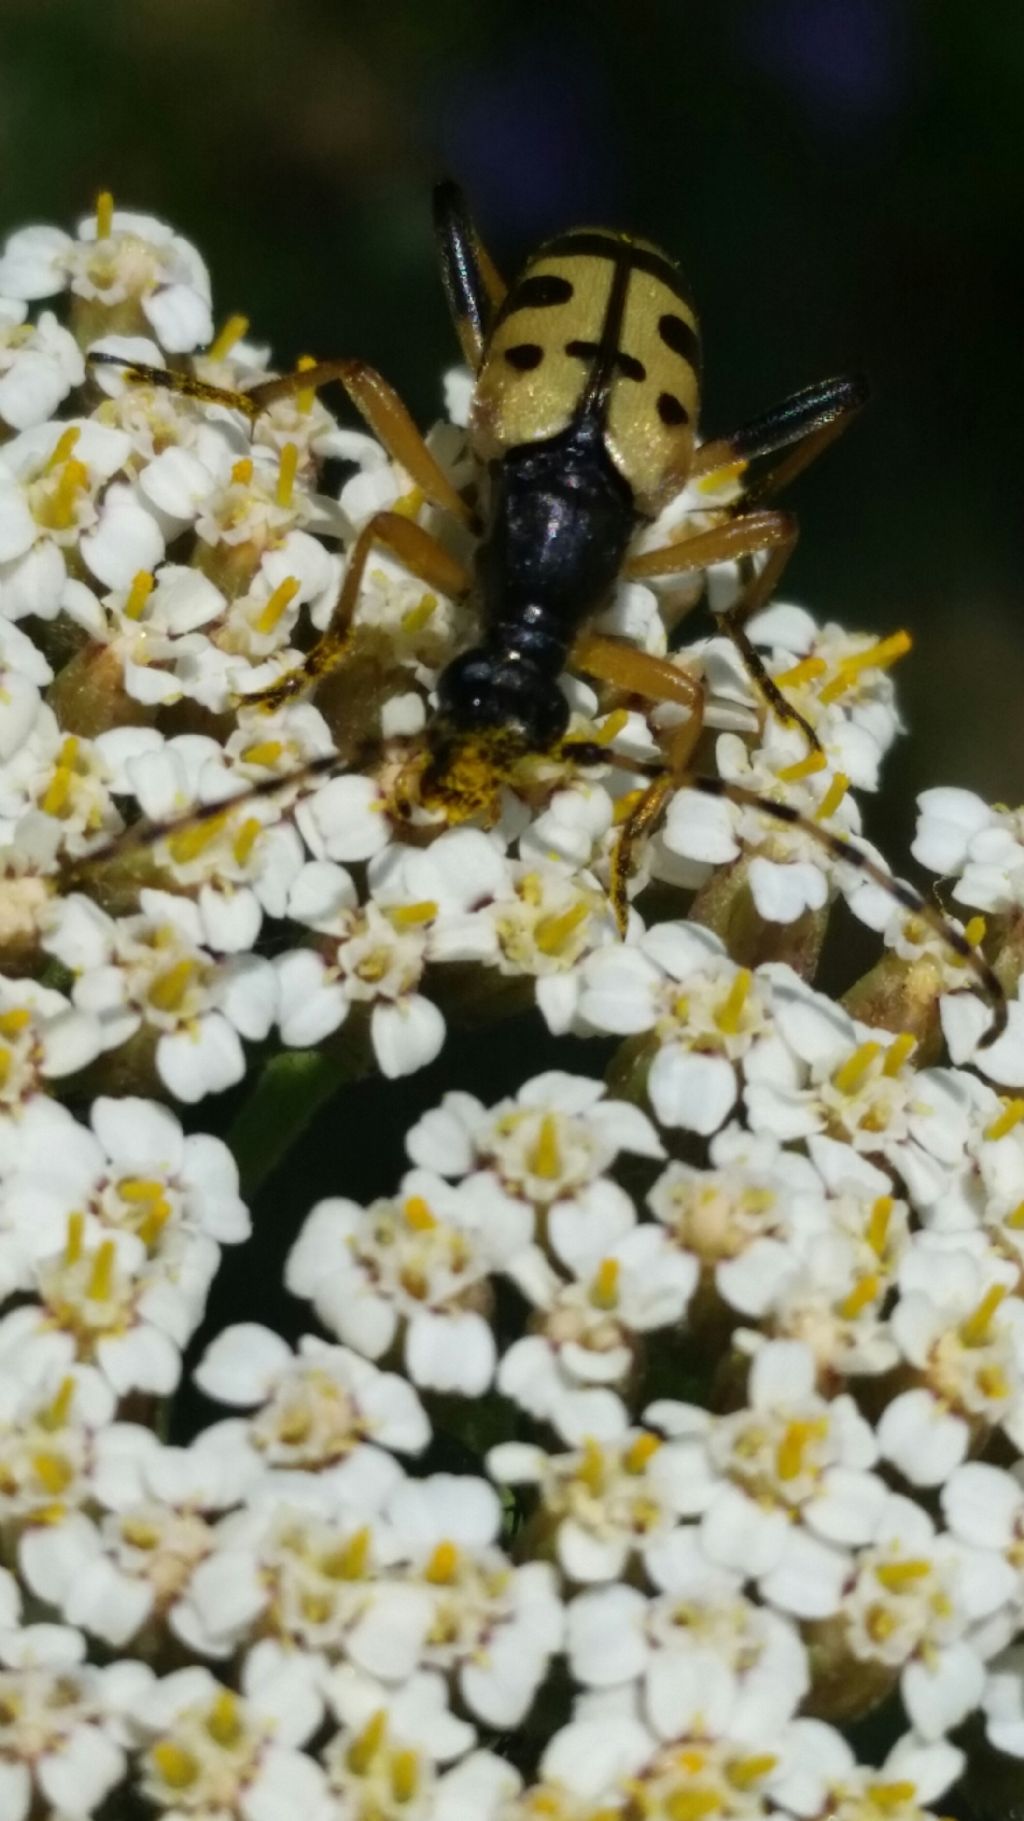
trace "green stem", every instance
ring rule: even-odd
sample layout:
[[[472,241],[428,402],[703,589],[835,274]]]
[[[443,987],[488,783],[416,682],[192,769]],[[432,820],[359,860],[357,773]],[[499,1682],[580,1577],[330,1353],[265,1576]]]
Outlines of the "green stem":
[[[278,1052],[265,1063],[252,1092],[225,1136],[239,1168],[243,1193],[251,1199],[323,1106],[341,1087],[367,1077],[375,1068],[367,1007],[356,1007],[337,1035],[318,1050]],[[531,983],[519,977],[482,980],[482,969],[451,964],[446,973],[444,993],[439,995],[450,1023],[467,1028],[516,1014],[529,1002]]]
[[[242,1193],[251,1200],[319,1111],[342,1085],[365,1072],[350,1054],[324,1049],[280,1052],[268,1059],[250,1096],[227,1133],[227,1143],[240,1169]]]

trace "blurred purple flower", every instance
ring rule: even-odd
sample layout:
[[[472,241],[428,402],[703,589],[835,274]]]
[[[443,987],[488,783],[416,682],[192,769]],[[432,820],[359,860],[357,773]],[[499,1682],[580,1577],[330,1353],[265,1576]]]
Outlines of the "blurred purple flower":
[[[906,98],[910,74],[910,21],[907,0],[776,0],[744,11],[742,34],[754,62],[783,82],[815,117],[818,124],[837,132],[857,131],[898,113]]]
[[[462,70],[447,84],[442,106],[442,135],[446,165],[467,188],[477,212],[495,238],[532,244],[569,221],[614,218],[619,191],[609,123],[608,75],[582,48],[578,38],[569,38],[556,28],[547,37],[533,33],[509,56]]]

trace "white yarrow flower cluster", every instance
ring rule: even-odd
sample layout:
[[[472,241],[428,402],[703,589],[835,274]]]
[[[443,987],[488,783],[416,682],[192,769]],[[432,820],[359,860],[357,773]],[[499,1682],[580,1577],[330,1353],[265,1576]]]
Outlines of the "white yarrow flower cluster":
[[[986,1813],[977,1748],[1024,1758],[1024,1007],[1019,928],[1024,889],[1024,814],[947,786],[924,792],[915,852],[971,914],[956,939],[861,869],[860,805],[901,727],[890,671],[909,638],[870,638],[775,602],[747,627],[766,669],[820,745],[770,712],[725,632],[679,644],[700,579],[619,583],[594,629],[677,669],[699,693],[721,794],[680,789],[631,857],[625,939],[617,924],[622,835],[687,708],[575,674],[563,678],[577,750],[465,764],[450,801],[430,794],[438,679],[480,635],[480,608],[427,585],[390,551],[374,549],[331,673],[276,692],[333,624],[358,537],[377,512],[395,513],[467,564],[474,542],[371,434],[336,421],[302,377],[262,411],[239,395],[274,373],[241,317],[215,331],[206,263],[171,227],[102,198],[73,235],[44,225],[15,231],[0,254],[0,1554],[0,1815],[18,1821],[147,1810],[182,1821],[615,1821],[615,1817],[924,1821],[962,1773]],[[411,1077],[436,1062],[462,1022],[490,1020],[500,1099],[465,1089],[453,1067],[436,1105],[408,1097],[405,1139],[388,1146],[349,1096],[309,1171],[296,1142],[333,1083]],[[839,1004],[812,984],[835,897],[883,936],[885,952]],[[733,467],[690,484],[636,543],[648,551],[741,508],[743,474]],[[448,483],[472,502],[471,375],[455,370],[427,444]],[[558,1065],[518,1067],[497,1018],[530,1014]],[[972,950],[995,966],[1010,998],[1005,1032],[992,1044]],[[886,1706],[885,1761],[858,1762],[845,1732]],[[713,611],[734,599],[742,578],[726,563],[708,577]],[[375,1179],[357,1189],[352,1140]]]

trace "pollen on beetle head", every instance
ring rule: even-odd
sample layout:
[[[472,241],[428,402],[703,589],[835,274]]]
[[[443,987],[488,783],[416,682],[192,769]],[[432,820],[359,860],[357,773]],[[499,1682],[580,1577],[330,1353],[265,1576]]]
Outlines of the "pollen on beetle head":
[[[458,823],[479,816],[486,822],[493,822],[498,816],[502,786],[512,777],[516,764],[524,754],[523,741],[512,730],[497,728],[470,735],[453,734],[439,741],[437,749],[424,764],[419,786],[419,798],[425,809],[442,811],[448,823]]]

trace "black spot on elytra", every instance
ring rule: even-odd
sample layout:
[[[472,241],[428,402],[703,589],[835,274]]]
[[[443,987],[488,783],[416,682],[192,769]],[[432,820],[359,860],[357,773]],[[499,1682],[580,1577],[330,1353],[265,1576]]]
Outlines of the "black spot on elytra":
[[[661,392],[657,401],[657,410],[662,423],[668,427],[679,427],[689,422],[689,413],[680,399],[673,394],[666,392]]]
[[[699,339],[693,327],[677,314],[667,311],[659,319],[658,328],[660,336],[665,345],[675,353],[683,358],[696,370],[699,366],[700,354]]]
[[[637,382],[646,379],[646,368],[640,360],[621,349],[616,352],[614,359],[615,369],[621,375]],[[587,361],[594,358],[600,353],[598,343],[591,341],[575,339],[565,344],[565,355]]]
[[[538,368],[543,358],[543,348],[535,343],[520,343],[506,349],[504,356],[506,363],[516,371],[525,372]]]
[[[517,285],[506,306],[506,314],[529,308],[546,308],[563,304],[571,300],[574,294],[574,286],[569,280],[556,273],[531,274]]]
[[[616,356],[616,365],[619,372],[626,377],[635,381],[643,381],[646,377],[646,366],[637,358],[620,349]]]

